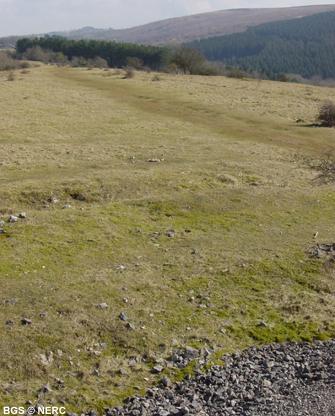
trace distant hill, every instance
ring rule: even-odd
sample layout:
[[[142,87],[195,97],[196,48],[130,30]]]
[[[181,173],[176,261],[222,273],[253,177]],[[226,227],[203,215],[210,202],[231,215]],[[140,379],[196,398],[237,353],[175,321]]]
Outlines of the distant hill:
[[[323,78],[335,78],[335,12],[329,12],[292,20],[264,24],[257,27],[249,28],[246,32],[196,41],[187,45],[199,49],[209,60],[219,61],[248,70],[258,71],[266,74],[273,79],[280,73],[298,74],[308,78],[315,76],[319,76]]]
[[[0,49],[3,49],[14,48],[18,39],[21,38],[18,36],[12,36],[8,37],[0,38]]]
[[[104,40],[113,40],[149,44],[181,43],[201,38],[205,38],[241,32],[247,30],[247,28],[269,22],[298,18],[328,11],[335,10],[335,4],[327,5],[280,8],[244,9],[225,10],[188,16],[177,18],[173,18],[131,28],[118,30],[112,29],[97,29],[90,27],[68,32],[59,32],[56,33],[74,39],[90,38]]]
[[[331,5],[324,5],[297,7],[279,8],[245,9],[226,10],[175,18],[168,19],[131,28],[115,30],[116,29],[98,29],[91,27],[86,27],[76,30],[65,32],[52,32],[51,35],[55,34],[74,39],[85,39],[112,40],[148,44],[182,43],[198,39],[206,38],[242,32],[254,26],[269,22],[300,18],[328,11],[335,11],[335,4]],[[6,42],[2,41],[2,47],[6,47],[13,42],[7,38]]]

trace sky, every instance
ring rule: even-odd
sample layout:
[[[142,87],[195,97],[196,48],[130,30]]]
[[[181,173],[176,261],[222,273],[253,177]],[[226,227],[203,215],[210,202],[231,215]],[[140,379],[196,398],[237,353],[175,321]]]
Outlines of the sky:
[[[129,27],[167,18],[224,9],[250,7],[270,7],[293,6],[331,3],[335,4],[335,1],[327,0],[322,1],[314,0],[253,0],[251,5],[251,0],[0,0],[0,36],[43,33],[52,31],[76,29],[85,26],[91,26],[105,28],[122,28]]]

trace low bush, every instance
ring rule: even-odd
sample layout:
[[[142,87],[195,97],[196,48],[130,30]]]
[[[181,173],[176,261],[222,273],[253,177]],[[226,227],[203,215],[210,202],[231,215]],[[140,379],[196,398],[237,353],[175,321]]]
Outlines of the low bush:
[[[27,62],[23,62],[16,59],[15,58],[15,54],[8,51],[0,51],[0,71],[8,71],[18,69],[23,69],[31,67],[29,66],[31,65]]]
[[[19,54],[19,57],[25,59],[32,61],[39,61],[45,63],[55,63],[59,65],[64,65],[68,63],[68,59],[67,58],[63,53],[59,52],[55,52],[48,50],[42,49],[42,48],[38,46],[34,46],[34,47],[27,49],[23,54]]]
[[[90,65],[88,65],[88,61],[85,58],[81,57],[73,57],[70,62],[71,66],[74,67],[90,67]]]
[[[245,78],[247,76],[246,72],[237,67],[226,67],[224,70],[224,75],[230,78],[241,79]]]
[[[129,67],[127,67],[126,69],[125,67],[125,72],[124,79],[131,79],[135,77],[135,72],[133,68]]]
[[[321,125],[327,127],[335,127],[335,103],[331,101],[325,101],[320,108],[318,117],[318,121],[321,122]]]
[[[7,77],[7,81],[15,81],[16,77],[16,75],[14,71],[10,71]]]
[[[105,69],[105,70],[109,68],[108,63],[106,59],[99,57],[95,57],[94,59],[90,60],[88,60],[88,64],[93,67],[96,68]]]
[[[190,74],[192,75],[199,74],[199,72],[204,65],[206,61],[200,52],[195,49],[184,47],[180,47],[175,50],[171,57],[169,64],[173,66],[180,72],[186,74]]]
[[[143,60],[137,57],[127,57],[126,62],[127,60],[127,67],[133,68],[138,70],[142,70],[144,66],[144,64]]]

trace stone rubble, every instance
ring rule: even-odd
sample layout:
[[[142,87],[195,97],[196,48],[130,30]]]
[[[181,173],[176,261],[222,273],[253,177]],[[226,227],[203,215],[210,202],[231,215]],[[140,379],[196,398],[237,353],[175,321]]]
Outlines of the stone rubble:
[[[298,344],[292,343],[277,345],[272,345],[261,348],[251,348],[243,352],[224,357],[225,366],[215,366],[207,373],[197,372],[194,378],[190,377],[182,382],[174,385],[162,373],[162,381],[158,387],[150,389],[145,397],[133,397],[126,400],[123,407],[105,410],[106,416],[181,416],[185,415],[204,416],[289,416],[335,416],[335,341],[319,342],[312,344],[304,343]],[[195,351],[190,349],[189,356],[196,357]]]

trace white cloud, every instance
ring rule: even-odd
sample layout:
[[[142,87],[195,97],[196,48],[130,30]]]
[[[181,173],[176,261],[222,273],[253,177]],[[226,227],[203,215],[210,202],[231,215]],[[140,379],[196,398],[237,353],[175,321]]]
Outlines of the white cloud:
[[[189,14],[206,12],[221,9],[245,7],[250,7],[250,0],[0,0],[0,35],[36,33],[41,33],[54,30],[64,30],[82,27],[87,25],[99,27],[112,27],[117,28],[133,26],[161,19]],[[265,7],[286,6],[308,4],[321,4],[326,1],[308,0],[254,0],[251,7]]]

